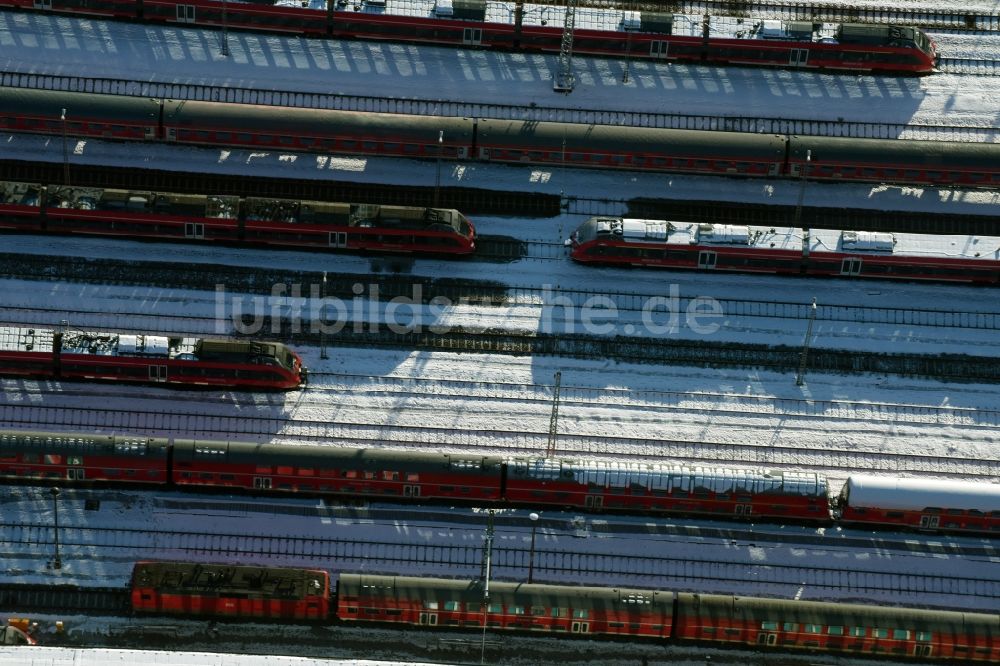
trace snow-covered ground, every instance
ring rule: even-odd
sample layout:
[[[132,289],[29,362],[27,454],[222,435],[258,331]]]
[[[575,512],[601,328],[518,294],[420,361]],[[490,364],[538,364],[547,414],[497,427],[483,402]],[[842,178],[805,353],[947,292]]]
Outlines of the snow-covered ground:
[[[0,16],[0,66],[4,71],[44,73],[283,90],[490,103],[515,103],[574,108],[794,118],[995,127],[1000,95],[994,77],[935,75],[921,78],[824,75],[807,72],[660,64],[639,60],[574,58],[577,86],[568,97],[552,92],[552,77],[557,68],[557,57],[380,43],[304,39],[229,31],[229,58],[220,54],[221,34],[216,31],[73,19],[46,15],[2,12]],[[1000,38],[989,34],[972,36],[932,35],[943,42],[943,55],[977,57],[996,52]]]

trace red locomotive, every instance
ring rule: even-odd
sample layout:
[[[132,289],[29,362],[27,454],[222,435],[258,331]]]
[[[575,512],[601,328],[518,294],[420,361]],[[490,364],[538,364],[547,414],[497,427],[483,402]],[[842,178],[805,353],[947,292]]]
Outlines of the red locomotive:
[[[58,331],[34,328],[0,327],[0,375],[71,380],[101,380],[136,383],[149,383],[180,387],[212,387],[251,390],[287,390],[296,388],[306,380],[306,371],[299,356],[281,343],[252,342],[82,331]]]
[[[131,583],[131,603],[134,611],[190,616],[261,618],[293,620],[323,620],[329,616],[330,583],[327,571],[318,570],[162,562],[138,562],[134,568]]]
[[[253,443],[15,431],[0,431],[0,478],[10,481],[104,482],[273,493],[295,493],[397,501],[442,501],[531,507],[550,506],[595,512],[606,511],[827,525],[841,522],[875,528],[893,528],[991,535],[1000,534],[1000,484],[851,477],[840,496],[832,499],[825,476],[814,473],[752,469],[704,468],[667,464],[459,455],[305,445],[288,447]]]
[[[429,253],[437,255],[467,255],[475,250],[475,231],[468,219],[457,210],[400,206],[389,206],[210,195],[200,195],[57,186],[15,182],[0,182],[0,229],[25,232],[108,236],[126,238],[244,244],[313,249],[331,249]]]
[[[631,637],[672,643],[747,646],[757,649],[807,650],[859,656],[936,659],[963,662],[994,662],[1000,661],[1000,616],[994,614],[944,611],[691,593],[644,589],[564,586],[490,581],[488,597],[481,581],[340,573],[334,595],[324,606],[318,592],[328,580],[323,571],[142,562],[136,565],[132,579],[133,610],[199,616],[326,620],[349,624],[368,623],[436,628],[529,632],[533,634],[597,638]],[[229,582],[240,569],[250,572],[235,583]],[[260,580],[289,581],[286,585],[258,584]],[[322,607],[328,610],[328,616],[317,615]]]
[[[53,109],[68,108],[74,111],[65,128],[73,136],[126,140],[146,140],[200,146],[227,146],[257,149],[450,160],[476,160],[481,162],[763,178],[804,178],[824,182],[856,182],[994,188],[1000,186],[1000,144],[986,143],[773,135],[735,132],[660,129],[527,120],[523,121],[352,112],[193,101],[151,100],[143,98],[0,87],[0,119],[6,119],[5,130],[58,136],[64,129]]]
[[[939,236],[854,231],[808,230],[678,222],[601,216],[590,218],[574,231],[566,243],[571,249],[571,257],[578,262],[591,264],[798,275],[812,275],[997,284],[1000,280],[1000,238]]]
[[[518,51],[559,53],[562,43],[567,8],[517,1],[511,6],[479,0],[368,0],[353,2],[327,0],[325,9],[266,2],[227,2],[223,0],[187,0],[182,6],[167,0],[108,0],[97,4],[83,0],[1,0],[0,6],[73,14],[236,29],[348,39],[368,39]],[[837,71],[908,74],[928,74],[935,70],[938,57],[935,43],[919,28],[893,25],[833,24],[802,21],[750,21],[740,18],[615,9],[579,8],[574,11],[573,52],[580,55],[719,65],[732,64]]]

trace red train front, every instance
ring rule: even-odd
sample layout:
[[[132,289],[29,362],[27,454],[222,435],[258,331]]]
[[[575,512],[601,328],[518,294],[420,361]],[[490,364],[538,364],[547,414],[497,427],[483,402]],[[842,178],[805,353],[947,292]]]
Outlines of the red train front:
[[[135,612],[160,613],[189,616],[264,618],[292,620],[325,620],[329,614],[330,594],[329,574],[323,570],[166,562],[138,562],[134,568],[131,583],[131,605]]]

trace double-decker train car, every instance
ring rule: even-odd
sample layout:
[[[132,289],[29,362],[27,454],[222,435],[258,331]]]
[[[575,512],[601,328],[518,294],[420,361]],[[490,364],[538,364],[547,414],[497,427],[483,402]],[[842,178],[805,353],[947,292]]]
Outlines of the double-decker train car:
[[[865,475],[851,475],[843,488],[839,500],[842,523],[864,525],[967,532],[995,532],[1000,529],[1000,484],[896,478]]]
[[[506,461],[506,496],[509,501],[524,504],[567,506],[596,510],[623,510],[711,516],[719,518],[824,521],[829,520],[829,495],[825,478],[817,474],[774,470],[705,468],[661,464],[543,459],[515,459]]]
[[[109,481],[150,486],[163,486],[169,484],[168,461],[171,446],[168,440],[157,438],[84,434],[73,435],[24,431],[1,431],[0,436],[0,477],[10,481],[90,482],[97,481]]]
[[[28,481],[159,485],[194,490],[316,495],[373,501],[446,501],[481,505],[537,508],[545,506],[586,511],[709,517],[722,520],[789,522],[820,526],[842,523],[860,527],[914,529],[924,531],[1000,535],[1000,484],[854,476],[832,497],[826,477],[819,473],[719,467],[686,467],[678,464],[465,455],[394,450],[356,449],[315,445],[284,446],[252,443],[0,430],[0,479]]]
[[[228,618],[263,618],[289,620],[325,620],[330,612],[330,582],[328,572],[321,570],[146,561],[137,563],[133,570],[130,589],[131,606],[135,612],[193,616],[206,616]]]
[[[590,218],[574,231],[566,242],[572,259],[584,264],[630,266],[772,274],[836,276],[994,284],[1000,283],[1000,238],[920,235],[882,232],[791,229],[598,216]]]
[[[648,590],[507,583],[491,580],[488,600],[484,606],[484,590],[480,580],[469,581],[341,573],[337,585],[336,618],[348,622],[388,622],[421,626],[460,627],[488,627],[500,630],[519,630],[571,634],[668,638],[672,633],[673,593]]]
[[[307,377],[299,356],[282,343],[253,342],[83,331],[64,331],[19,327],[0,327],[0,375],[71,380],[101,380],[131,383],[149,383],[181,387],[213,387],[249,390],[285,390],[297,388]]]
[[[924,31],[912,26],[765,20],[577,6],[570,20],[565,6],[486,0],[328,0],[319,3],[229,2],[222,0],[185,0],[184,5],[166,0],[0,0],[0,6],[82,15],[280,33],[344,39],[367,39],[532,52],[560,52],[566,21],[572,21],[574,54],[721,65],[730,64],[836,71],[908,74],[933,73],[938,57],[936,46]]]
[[[202,442],[178,440],[173,443],[172,469],[174,485],[191,487],[223,487],[237,489],[327,493],[366,498],[420,498],[429,500],[461,498],[469,501],[492,502],[501,500],[501,459],[490,457],[317,446],[290,447],[242,442]]]
[[[221,617],[268,617],[285,620],[320,619],[351,625],[361,623],[457,630],[468,629],[572,637],[645,639],[667,643],[796,650],[866,657],[994,663],[1000,659],[1000,616],[994,613],[976,613],[667,591],[650,589],[513,583],[491,580],[487,589],[482,580],[459,580],[340,572],[327,604],[328,617],[322,618],[315,613],[323,607],[318,598],[325,571],[139,562],[132,575],[131,596],[133,611]],[[276,590],[269,584],[247,585],[246,580],[294,581]],[[232,585],[230,572],[245,569],[251,573]],[[243,602],[243,595],[252,596],[256,606]],[[266,608],[273,612],[246,612],[250,608]]]
[[[154,140],[177,144],[434,159],[536,165],[761,178],[803,178],[823,182],[856,182],[993,188],[1000,185],[1000,144],[988,143],[770,135],[733,132],[626,127],[542,121],[503,120],[323,110],[198,101],[159,101],[82,93],[0,88],[0,130],[62,135],[61,109],[67,109],[66,130],[70,136],[131,140]],[[159,108],[160,114],[150,114],[150,103]]]
[[[423,253],[439,255],[467,255],[475,250],[475,231],[468,219],[457,210],[402,206],[389,206],[213,195],[198,195],[49,185],[0,181],[0,229],[24,232],[108,236],[124,238],[244,244],[313,249],[331,249]]]

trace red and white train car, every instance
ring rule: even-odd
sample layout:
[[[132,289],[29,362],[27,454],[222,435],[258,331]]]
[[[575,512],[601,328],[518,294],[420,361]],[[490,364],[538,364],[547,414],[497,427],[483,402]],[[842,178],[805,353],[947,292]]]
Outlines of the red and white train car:
[[[173,482],[179,486],[207,486],[291,492],[330,493],[370,499],[402,498],[455,499],[474,501],[499,501],[501,497],[501,462],[499,458],[370,449],[352,449],[318,446],[288,446],[239,442],[202,442],[176,440],[173,449]]]
[[[668,638],[672,633],[673,592],[630,589],[521,584],[492,581],[489,588],[489,598],[485,606],[483,586],[480,581],[431,579],[397,576],[377,576],[341,573],[338,583],[336,617],[345,622],[383,622],[436,627],[486,627],[502,630],[521,630],[565,634]]]
[[[914,479],[860,475],[851,475],[840,494],[839,505],[842,522],[882,527],[891,526],[923,530],[982,533],[1000,536],[1000,484],[978,482]]]
[[[130,484],[153,485],[165,485],[169,482],[168,471],[169,444],[167,440],[135,436],[112,436],[30,432],[0,432],[0,477],[9,480],[64,482],[110,481]]]
[[[759,227],[610,217],[592,217],[576,229],[566,243],[571,248],[571,258],[582,263],[752,273],[835,276],[996,284],[1000,281],[1000,237],[942,236],[877,232]]]
[[[329,615],[330,591],[329,573],[322,570],[165,562],[140,562],[135,565],[131,582],[131,602],[133,611],[191,616],[262,618],[289,620],[325,620]]]
[[[623,510],[712,516],[721,519],[781,519],[825,522],[831,519],[826,478],[814,473],[749,469],[729,469],[690,467],[678,465],[608,461],[533,459],[516,459],[507,462],[506,499],[514,503],[578,507],[590,510]]]
[[[299,356],[281,343],[219,340],[101,332],[68,331],[15,327],[0,327],[0,374],[24,377],[152,383],[172,386],[237,388],[251,390],[286,390],[296,388],[305,381],[306,371]]]

